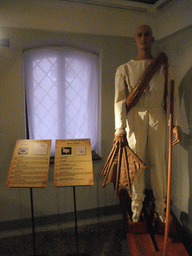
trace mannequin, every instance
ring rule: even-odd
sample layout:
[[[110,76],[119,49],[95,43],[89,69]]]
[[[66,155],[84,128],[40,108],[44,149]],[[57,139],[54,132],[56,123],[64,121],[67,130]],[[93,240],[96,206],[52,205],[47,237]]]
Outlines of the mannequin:
[[[155,209],[161,221],[165,223],[165,208],[166,186],[166,175],[165,152],[165,140],[167,124],[166,118],[166,114],[163,108],[164,85],[165,75],[164,77],[163,67],[155,73],[148,86],[135,105],[130,110],[127,115],[125,103],[127,97],[138,81],[140,77],[153,58],[151,51],[151,49],[154,39],[151,27],[147,25],[140,25],[135,32],[135,44],[137,47],[138,53],[135,59],[133,59],[119,67],[116,72],[115,81],[115,134],[114,141],[124,144],[128,141],[129,146],[138,156],[143,161],[145,161],[145,157],[146,147],[148,147],[151,166],[151,183],[155,201]],[[133,211],[132,221],[136,222],[140,221],[140,216],[143,206],[145,185],[144,182],[144,169],[141,168],[137,173],[134,179],[132,195],[132,213]],[[179,128],[176,124],[173,129],[173,133],[175,137],[175,142],[179,142],[181,139]]]

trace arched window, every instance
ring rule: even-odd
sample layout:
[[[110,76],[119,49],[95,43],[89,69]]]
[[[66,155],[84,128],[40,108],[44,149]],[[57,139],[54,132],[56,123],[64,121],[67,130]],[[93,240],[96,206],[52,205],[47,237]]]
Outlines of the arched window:
[[[25,92],[26,114],[26,126],[29,139],[51,139],[52,143],[51,156],[54,156],[55,144],[55,139],[66,139],[91,138],[92,151],[97,151],[98,141],[98,56],[92,53],[64,47],[53,47],[49,48],[35,49],[24,51],[24,82]]]

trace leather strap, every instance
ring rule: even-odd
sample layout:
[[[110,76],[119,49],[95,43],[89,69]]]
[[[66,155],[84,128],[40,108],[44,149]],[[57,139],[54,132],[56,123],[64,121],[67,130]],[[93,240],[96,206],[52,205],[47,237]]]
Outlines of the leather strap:
[[[138,102],[139,98],[142,94],[144,90],[145,90],[156,71],[160,68],[161,65],[165,64],[165,68],[164,69],[165,73],[165,77],[164,96],[164,101],[165,99],[164,106],[165,110],[166,108],[166,101],[167,93],[168,73],[168,59],[166,54],[162,52],[161,52],[154,57],[151,62],[148,66],[144,72],[141,76],[138,82],[132,91],[131,91],[126,100],[126,104],[127,114],[131,108]]]

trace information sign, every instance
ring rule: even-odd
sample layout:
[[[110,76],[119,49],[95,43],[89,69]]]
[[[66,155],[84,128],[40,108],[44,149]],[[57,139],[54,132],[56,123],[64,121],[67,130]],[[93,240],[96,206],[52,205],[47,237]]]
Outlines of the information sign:
[[[94,185],[93,176],[93,170],[92,159],[90,139],[66,139],[62,140],[56,140],[55,158],[54,171],[54,186],[73,186],[90,185]]]
[[[6,186],[9,187],[46,187],[48,179],[48,174],[50,158],[51,140],[17,140],[16,143],[13,154],[9,170],[8,175]]]

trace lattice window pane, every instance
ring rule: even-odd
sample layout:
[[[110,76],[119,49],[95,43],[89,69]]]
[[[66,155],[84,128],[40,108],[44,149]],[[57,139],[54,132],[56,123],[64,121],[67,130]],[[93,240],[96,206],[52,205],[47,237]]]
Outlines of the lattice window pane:
[[[65,68],[66,66],[66,79],[68,83],[68,85],[66,91],[66,96],[67,120],[65,129],[68,137],[73,138],[78,134],[79,137],[84,138],[86,137],[88,126],[87,104],[88,84],[88,79],[89,75],[86,71],[87,64],[82,61],[79,61],[71,58],[67,58]],[[78,121],[79,115],[80,112],[81,114],[81,119],[82,120]]]
[[[57,94],[57,77],[56,73],[57,63],[57,58],[44,58],[33,61],[33,86],[34,92],[33,90],[34,106],[34,116],[36,121],[34,125],[34,129],[36,138],[41,139],[56,139],[58,135],[57,102],[58,97]]]
[[[52,50],[54,49],[37,49],[39,50],[25,51],[25,75],[26,91],[29,133],[29,139],[52,139],[52,155],[54,154],[55,140],[60,139],[87,138],[91,138],[92,149],[95,150],[97,139],[97,112],[98,90],[97,67],[97,57],[93,54],[66,49]]]

